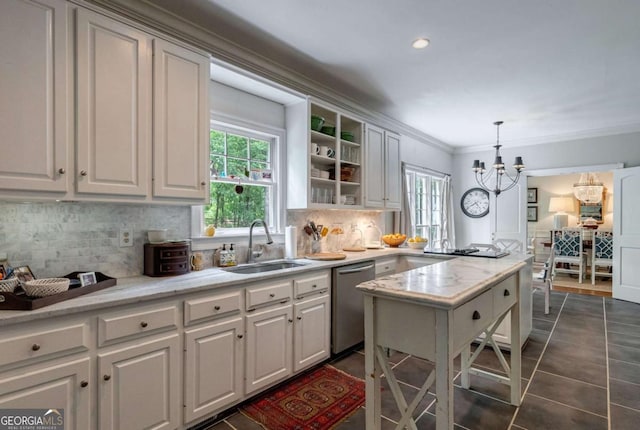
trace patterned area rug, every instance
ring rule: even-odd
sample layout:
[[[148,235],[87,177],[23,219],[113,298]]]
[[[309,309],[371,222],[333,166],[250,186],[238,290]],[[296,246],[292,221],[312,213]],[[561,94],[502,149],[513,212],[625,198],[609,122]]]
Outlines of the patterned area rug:
[[[252,402],[242,407],[242,412],[262,425],[269,430],[327,430],[332,429],[355,411],[365,402],[365,381],[353,377],[342,372],[329,365],[325,365],[265,394]]]

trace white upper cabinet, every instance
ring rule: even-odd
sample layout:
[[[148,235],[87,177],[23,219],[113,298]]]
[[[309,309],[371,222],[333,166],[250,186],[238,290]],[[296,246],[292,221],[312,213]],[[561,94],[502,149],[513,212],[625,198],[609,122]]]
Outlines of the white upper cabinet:
[[[396,209],[400,210],[401,206],[401,179],[400,156],[400,136],[390,132],[385,132],[385,197],[386,209]]]
[[[2,133],[0,144],[0,189],[19,190],[65,192],[68,186],[66,176],[69,167],[67,158],[68,132],[70,109],[67,92],[68,88],[67,6],[64,0],[41,0],[37,2],[25,0],[3,0],[0,4],[0,53],[0,129]]]
[[[366,171],[365,207],[372,208],[401,209],[401,194],[400,151],[400,136],[372,125],[366,125],[366,161],[365,165]]]
[[[208,195],[209,174],[208,165],[208,133],[209,129],[208,110],[208,89],[210,61],[207,57],[165,41],[157,39],[153,41],[154,54],[154,169],[153,196],[165,197],[206,199]]]
[[[152,71],[151,66],[151,36],[98,14],[78,8],[77,16],[77,191],[84,193],[114,194],[144,196],[148,194],[151,132],[150,124]]]
[[[310,100],[286,106],[287,136],[287,197],[289,209],[318,208],[362,209],[362,173],[364,125],[362,121],[327,104]]]
[[[193,48],[168,41],[132,23],[61,0],[2,0],[0,4],[0,38],[11,43],[0,43],[0,126],[4,133],[0,145],[0,196],[4,198],[192,203],[203,203],[208,200],[209,178],[208,106],[209,56]]]

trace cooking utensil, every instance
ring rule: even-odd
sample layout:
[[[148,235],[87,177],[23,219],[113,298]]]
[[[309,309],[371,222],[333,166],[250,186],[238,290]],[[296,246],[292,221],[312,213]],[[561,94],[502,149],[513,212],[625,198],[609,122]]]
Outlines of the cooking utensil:
[[[319,240],[320,239],[320,235],[316,226],[314,222],[313,221],[309,221],[309,225],[311,228],[313,232],[314,238],[315,240]]]
[[[303,229],[306,234],[310,236],[313,236],[313,231],[309,225],[305,225]]]

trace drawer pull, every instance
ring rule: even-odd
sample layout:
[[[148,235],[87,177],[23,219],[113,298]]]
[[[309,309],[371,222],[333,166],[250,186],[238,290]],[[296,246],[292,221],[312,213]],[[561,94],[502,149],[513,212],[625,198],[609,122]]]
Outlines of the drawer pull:
[[[318,285],[314,284],[313,283],[312,288],[317,288],[317,286]]]
[[[275,293],[270,293],[269,296],[270,298],[274,298],[275,297]]]
[[[215,311],[219,311],[221,308],[219,305],[215,305],[214,308]]]
[[[286,299],[279,302],[282,304],[289,302],[288,301],[288,299]]]
[[[142,328],[146,328],[148,325],[148,323],[144,321],[143,320],[140,324],[140,325]]]
[[[510,294],[509,290],[505,289],[504,291],[504,295],[505,297],[510,296]]]
[[[288,319],[288,322],[291,323],[293,322],[293,319]]]
[[[297,320],[301,320],[302,318],[303,317],[299,316],[298,315]]]
[[[476,309],[473,313],[472,318],[473,320],[477,320],[481,319],[481,315],[480,314]]]
[[[83,389],[84,388],[88,386],[88,382],[83,380],[84,381],[81,381],[80,385]]]
[[[106,375],[103,376],[103,380],[105,381],[109,381],[111,379],[111,375],[104,374]]]
[[[41,349],[39,348],[41,348],[39,344],[33,344],[31,349],[34,351],[37,351]]]
[[[242,334],[238,334],[237,337],[238,339],[242,339],[243,337],[243,335]]]

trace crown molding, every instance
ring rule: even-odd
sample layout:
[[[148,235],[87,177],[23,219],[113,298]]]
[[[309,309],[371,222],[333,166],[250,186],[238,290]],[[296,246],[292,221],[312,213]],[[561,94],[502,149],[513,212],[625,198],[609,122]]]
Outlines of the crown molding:
[[[210,30],[195,24],[171,12],[143,0],[70,0],[81,5],[85,2],[96,5],[111,12],[144,25],[162,33],[206,51],[217,60],[221,61],[300,93],[312,96],[355,114],[377,125],[403,135],[408,136],[436,149],[452,154],[455,150],[452,146],[382,113],[367,108],[357,101],[346,95],[338,93],[326,85],[311,79],[281,64],[277,63],[262,55],[221,36]]]

